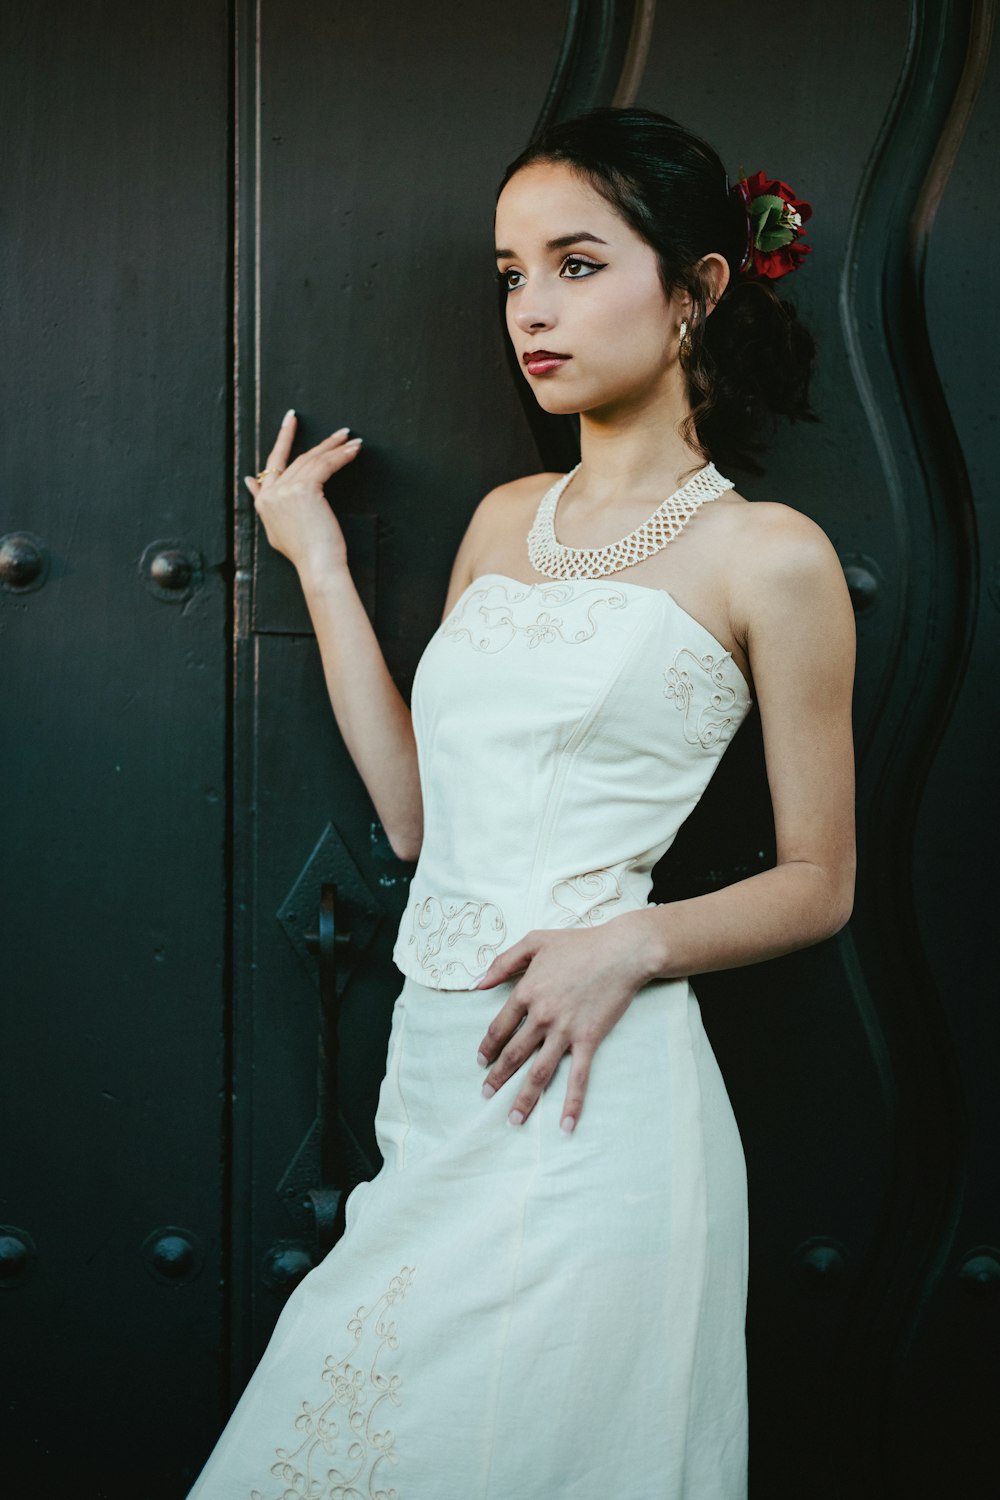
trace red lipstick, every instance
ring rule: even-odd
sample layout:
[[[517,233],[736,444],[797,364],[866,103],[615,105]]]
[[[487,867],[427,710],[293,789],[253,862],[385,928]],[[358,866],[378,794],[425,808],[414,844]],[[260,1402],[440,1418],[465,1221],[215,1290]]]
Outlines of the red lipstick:
[[[540,375],[560,367],[572,357],[570,356],[542,349],[536,349],[523,354],[522,358],[530,374],[535,375]]]

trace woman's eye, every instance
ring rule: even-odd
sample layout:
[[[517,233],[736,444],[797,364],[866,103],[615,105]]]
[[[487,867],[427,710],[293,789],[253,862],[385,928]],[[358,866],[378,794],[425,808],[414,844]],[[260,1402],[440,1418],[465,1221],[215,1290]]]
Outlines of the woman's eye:
[[[578,257],[570,256],[563,262],[563,269],[567,271],[573,266],[583,268],[583,276],[576,274],[569,274],[567,279],[584,279],[588,275],[603,268],[603,263],[599,263]]]
[[[565,273],[566,279],[584,279],[604,268],[605,263],[601,263],[575,256],[568,256],[561,265],[560,274]],[[523,273],[513,268],[497,272],[497,281],[509,291],[517,290],[525,282]],[[510,278],[521,278],[513,282]]]

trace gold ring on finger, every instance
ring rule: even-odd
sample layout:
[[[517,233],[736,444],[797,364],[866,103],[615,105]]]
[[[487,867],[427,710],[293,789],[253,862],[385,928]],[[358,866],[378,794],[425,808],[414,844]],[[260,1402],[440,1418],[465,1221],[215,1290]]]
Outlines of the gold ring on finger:
[[[256,477],[258,482],[262,480],[269,473],[279,474],[283,472],[283,469],[275,468],[266,468],[259,472]]]

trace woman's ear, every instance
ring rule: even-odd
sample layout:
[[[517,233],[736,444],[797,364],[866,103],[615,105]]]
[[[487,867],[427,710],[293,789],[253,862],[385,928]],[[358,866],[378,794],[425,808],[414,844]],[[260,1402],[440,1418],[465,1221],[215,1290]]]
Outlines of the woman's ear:
[[[705,288],[706,314],[710,314],[728,286],[730,279],[730,267],[725,257],[715,251],[699,259],[698,266]]]

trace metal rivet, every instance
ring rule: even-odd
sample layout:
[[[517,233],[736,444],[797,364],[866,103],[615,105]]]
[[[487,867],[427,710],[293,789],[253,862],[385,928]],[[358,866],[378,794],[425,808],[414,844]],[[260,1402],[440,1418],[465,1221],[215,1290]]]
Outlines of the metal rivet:
[[[864,613],[871,609],[877,601],[879,588],[878,580],[868,568],[857,564],[851,564],[843,569],[855,614]]]
[[[191,580],[192,572],[191,561],[182,550],[175,548],[168,548],[156,554],[152,559],[150,566],[150,577],[163,588],[174,590],[187,588]]]
[[[964,1291],[976,1297],[996,1296],[1000,1288],[1000,1252],[990,1247],[978,1247],[966,1256],[959,1269],[959,1278]]]
[[[174,1226],[165,1226],[151,1232],[143,1242],[142,1250],[147,1267],[156,1279],[166,1284],[181,1285],[193,1279],[201,1268],[203,1257],[198,1240],[190,1231]]]
[[[31,1236],[24,1230],[10,1225],[0,1225],[0,1287],[13,1287],[23,1284],[34,1267],[37,1257],[35,1246]]]
[[[842,1283],[846,1265],[846,1254],[842,1245],[835,1241],[820,1237],[816,1237],[802,1243],[795,1252],[795,1262],[801,1285],[812,1295],[825,1296],[837,1290]]]
[[[0,586],[14,592],[25,592],[42,587],[48,575],[48,553],[41,539],[30,531],[8,533],[0,539]]]
[[[150,543],[144,551],[139,566],[140,573],[152,593],[162,601],[174,603],[184,601],[200,587],[204,576],[203,561],[199,552],[177,539],[160,539]]]
[[[281,1240],[274,1243],[268,1251],[265,1257],[263,1274],[266,1284],[273,1288],[284,1290],[289,1289],[302,1279],[314,1266],[313,1258],[302,1242]]]

